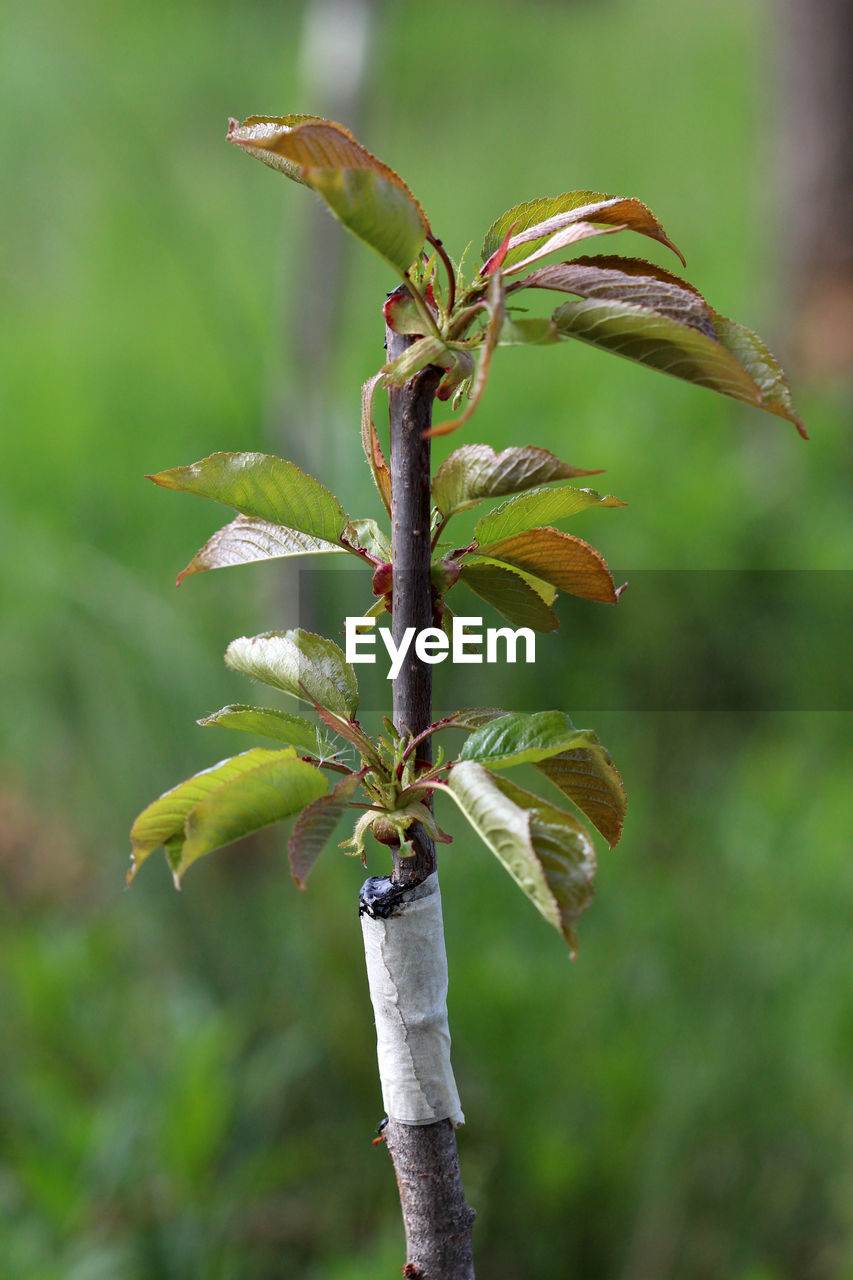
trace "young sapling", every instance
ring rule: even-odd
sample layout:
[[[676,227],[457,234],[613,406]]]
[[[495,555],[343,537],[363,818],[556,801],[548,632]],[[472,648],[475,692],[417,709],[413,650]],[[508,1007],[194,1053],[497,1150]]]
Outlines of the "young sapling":
[[[289,841],[291,871],[301,889],[344,816],[355,817],[347,849],[367,866],[370,835],[379,847],[381,873],[366,881],[359,903],[377,1035],[382,1090],[389,1121],[382,1130],[396,1167],[407,1240],[406,1274],[432,1280],[472,1278],[471,1231],[474,1217],[461,1188],[454,1130],[463,1116],[452,1070],[446,1008],[447,974],[435,845],[450,842],[434,814],[435,800],[450,801],[575,954],[577,920],[591,903],[596,862],[593,840],[578,811],[612,848],[620,838],[627,804],[621,777],[592,729],[577,729],[564,709],[528,712],[466,707],[434,723],[431,706],[432,667],[441,659],[472,660],[462,640],[470,618],[455,616],[447,600],[461,582],[510,625],[487,634],[486,659],[532,660],[536,634],[557,630],[553,603],[558,592],[615,605],[620,592],[601,553],[560,526],[585,508],[621,508],[621,499],[570,482],[594,475],[529,442],[496,452],[487,444],[463,444],[431,473],[430,438],[466,425],[483,395],[496,348],[582,341],[766,410],[805,431],[778,363],[757,334],[717,313],[691,283],[643,258],[598,254],[551,258],[597,238],[632,231],[682,256],[652,212],[638,200],[582,190],[529,201],[502,214],[485,233],[480,265],[467,272],[454,262],[404,181],[338,124],[308,115],[232,120],[227,140],[316,193],[339,221],[380,256],[399,281],[383,306],[387,359],[362,388],[361,442],[382,506],[377,516],[353,518],[323,484],[288,461],[259,453],[221,453],[149,477],[158,485],[215,499],[237,514],[196,553],[178,579],[225,566],[304,555],[356,557],[365,567],[364,616],[346,621],[346,647],[297,627],[233,640],[224,657],[231,670],[305,703],[313,719],[277,707],[231,704],[198,722],[264,737],[274,745],[250,748],[189,778],[149,805],[133,824],[131,880],[151,852],[162,845],[176,886],[197,859],[273,822],[295,817]],[[378,650],[376,625],[390,661],[394,715],[373,738],[359,722],[356,666]],[[534,766],[551,788],[549,799],[517,786],[505,772],[523,763]],[[468,544],[458,548],[446,534],[455,515],[484,507]],[[530,315],[518,305],[530,290],[560,293],[560,304],[547,316]],[[389,390],[388,459],[372,416],[378,386]],[[451,403],[451,418],[433,422],[434,400]]]

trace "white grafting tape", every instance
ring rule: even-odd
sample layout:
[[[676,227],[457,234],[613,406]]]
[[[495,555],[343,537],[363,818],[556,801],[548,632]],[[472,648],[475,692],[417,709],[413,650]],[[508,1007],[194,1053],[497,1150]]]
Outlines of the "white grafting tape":
[[[377,1032],[377,1053],[384,1105],[389,1118],[410,1125],[423,1125],[449,1118],[456,1127],[465,1123],[450,1061],[450,1040],[446,1003],[448,976],[438,878],[436,873],[408,893],[389,918],[374,918],[366,913],[361,915],[368,979]]]

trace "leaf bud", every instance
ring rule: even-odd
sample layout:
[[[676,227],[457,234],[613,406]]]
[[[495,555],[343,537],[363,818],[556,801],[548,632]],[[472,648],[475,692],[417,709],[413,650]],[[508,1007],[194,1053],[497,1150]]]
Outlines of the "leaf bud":
[[[454,559],[447,557],[434,564],[431,569],[431,583],[438,596],[443,596],[458,580],[461,570],[459,563]]]
[[[387,595],[392,590],[392,564],[387,562],[378,565],[374,573],[372,581],[372,590],[374,595],[379,596]]]
[[[399,827],[390,821],[383,815],[379,815],[371,824],[371,829],[376,840],[381,844],[388,846],[395,846],[399,844],[401,839]]]

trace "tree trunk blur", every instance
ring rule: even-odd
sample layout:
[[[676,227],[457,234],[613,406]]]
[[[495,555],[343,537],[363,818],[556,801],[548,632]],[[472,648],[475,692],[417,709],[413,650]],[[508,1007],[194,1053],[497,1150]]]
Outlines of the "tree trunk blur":
[[[292,217],[281,230],[289,265],[281,284],[279,341],[281,356],[272,369],[268,385],[263,448],[292,459],[312,474],[322,474],[325,482],[335,493],[343,487],[347,455],[333,445],[344,415],[332,393],[351,248],[349,236],[317,200],[295,203]],[[341,122],[357,134],[369,101],[374,50],[384,0],[304,0],[298,59],[297,91],[287,110],[317,114]],[[281,612],[285,612],[295,596],[299,599],[298,625],[316,629],[316,572],[298,568],[295,562],[282,561],[275,600]]]
[[[853,367],[853,3],[849,0],[783,0],[781,102],[783,161],[782,223],[791,292],[789,339],[804,372],[817,376],[833,376]]]

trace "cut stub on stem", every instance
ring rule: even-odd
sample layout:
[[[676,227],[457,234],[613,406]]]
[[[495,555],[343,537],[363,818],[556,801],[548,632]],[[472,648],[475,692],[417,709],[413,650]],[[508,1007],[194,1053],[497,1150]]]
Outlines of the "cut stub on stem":
[[[370,994],[375,1016],[378,1060],[384,1107],[389,1118],[407,1125],[425,1126],[446,1119],[457,1127],[465,1123],[450,1060],[450,1038],[446,1004],[448,977],[438,876],[434,874],[410,890],[380,878],[370,878],[361,891],[359,910],[361,918]]]

